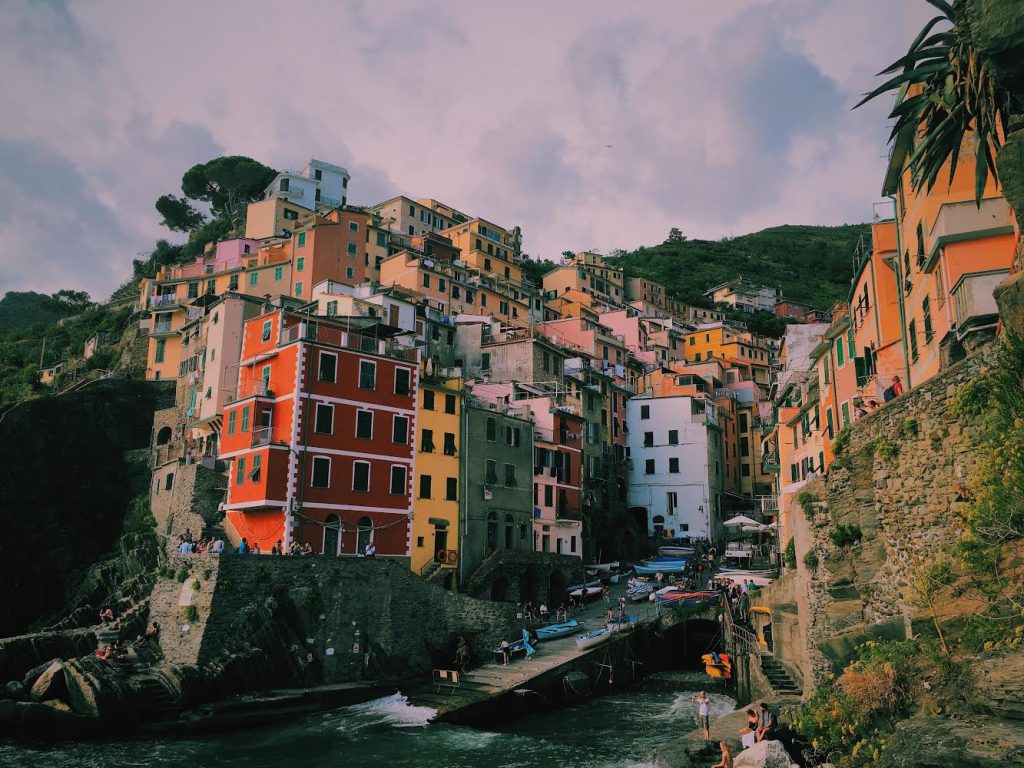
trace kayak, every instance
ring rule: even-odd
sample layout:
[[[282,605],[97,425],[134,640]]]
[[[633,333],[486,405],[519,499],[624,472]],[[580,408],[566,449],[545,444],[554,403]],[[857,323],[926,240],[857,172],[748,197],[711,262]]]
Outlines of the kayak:
[[[573,597],[587,599],[591,599],[597,597],[602,593],[603,589],[601,586],[594,586],[592,587],[582,587],[569,592],[569,596]]]
[[[575,638],[575,642],[579,650],[586,650],[596,646],[610,639],[612,635],[612,629],[609,627],[603,627]]]
[[[654,575],[658,573],[666,574],[679,574],[684,572],[685,568],[685,564],[681,562],[677,565],[663,563],[652,565],[635,565],[634,570],[637,575]]]
[[[638,601],[646,599],[654,590],[654,585],[649,582],[635,579],[631,579],[628,584],[627,591],[627,598],[633,601]]]
[[[691,557],[695,555],[695,551],[692,547],[678,546],[665,546],[658,549],[658,554],[661,556],[672,557]]]
[[[549,640],[567,636],[577,631],[580,625],[578,621],[571,620],[566,622],[544,626],[536,629],[535,632],[539,641]]]
[[[521,639],[508,644],[507,649],[511,660],[524,658],[528,658],[535,654],[536,650],[530,641],[529,634],[523,629]],[[504,659],[504,649],[500,646],[493,651],[494,657],[496,662],[503,663]]]

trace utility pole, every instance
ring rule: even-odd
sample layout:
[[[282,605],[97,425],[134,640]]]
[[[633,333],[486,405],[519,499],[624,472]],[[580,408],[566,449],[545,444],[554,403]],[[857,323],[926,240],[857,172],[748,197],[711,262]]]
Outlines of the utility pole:
[[[44,358],[46,343],[46,339],[47,338],[43,337],[42,349],[41,350],[39,367],[41,371],[43,367]]]

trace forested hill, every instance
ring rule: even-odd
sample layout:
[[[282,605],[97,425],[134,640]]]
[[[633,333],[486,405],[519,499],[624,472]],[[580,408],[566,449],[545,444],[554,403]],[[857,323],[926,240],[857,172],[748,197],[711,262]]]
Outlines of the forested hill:
[[[753,281],[781,287],[785,298],[827,309],[838,300],[847,296],[852,275],[852,258],[860,236],[869,233],[869,224],[830,227],[793,225],[774,227],[746,235],[715,241],[682,239],[677,235],[656,246],[641,247],[629,252],[618,252],[610,260],[623,266],[627,276],[642,276],[666,286],[670,295],[691,303],[705,303],[704,293],[708,288],[741,276]]]

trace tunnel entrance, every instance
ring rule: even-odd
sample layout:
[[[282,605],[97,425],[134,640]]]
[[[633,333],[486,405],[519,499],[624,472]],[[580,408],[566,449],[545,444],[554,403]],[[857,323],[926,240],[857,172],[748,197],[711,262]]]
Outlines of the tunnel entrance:
[[[713,650],[720,652],[724,650],[724,640],[719,622],[713,619],[698,618],[682,621],[652,636],[651,661],[653,670],[696,669],[704,669],[700,656]]]

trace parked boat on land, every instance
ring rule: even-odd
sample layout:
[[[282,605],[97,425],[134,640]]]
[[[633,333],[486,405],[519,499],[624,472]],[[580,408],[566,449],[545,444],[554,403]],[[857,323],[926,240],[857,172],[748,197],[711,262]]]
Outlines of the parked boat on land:
[[[648,599],[648,596],[654,592],[654,585],[650,582],[637,579],[632,579],[628,582],[627,589],[627,598],[634,602]]]
[[[522,638],[510,643],[507,648],[511,660],[523,659],[528,658],[535,654],[536,650],[530,640],[530,636],[526,630],[522,630]],[[493,650],[495,662],[504,663],[504,653],[506,649],[499,647]]]
[[[686,558],[671,556],[660,555],[655,557],[645,558],[642,562],[646,564],[656,564],[660,563],[675,564],[681,563],[684,564],[687,562]]]
[[[611,628],[606,626],[576,637],[575,642],[579,650],[587,650],[609,640],[612,636],[613,632]]]
[[[702,655],[702,660],[705,665],[705,670],[708,676],[728,679],[732,677],[731,670],[732,665],[730,655],[723,653],[713,653]]]
[[[679,564],[675,564],[661,563],[653,565],[649,565],[639,564],[634,566],[634,570],[637,575],[653,575],[660,573],[667,575],[674,574],[681,574],[685,569],[685,563],[680,562]]]
[[[585,571],[591,575],[599,573],[609,573],[619,566],[619,561],[614,562],[593,564],[585,566]]]
[[[603,590],[603,586],[583,586],[568,592],[571,597],[581,598],[585,600],[592,600],[599,596]]]
[[[539,641],[549,640],[564,637],[574,633],[580,628],[580,623],[574,619],[563,623],[553,624],[537,628],[535,632]]]
[[[635,626],[639,616],[632,614],[623,614],[625,615],[615,616],[606,625],[614,631],[624,631]]]
[[[658,548],[658,556],[685,558],[692,557],[695,555],[695,549],[691,547],[681,546],[664,546]]]

